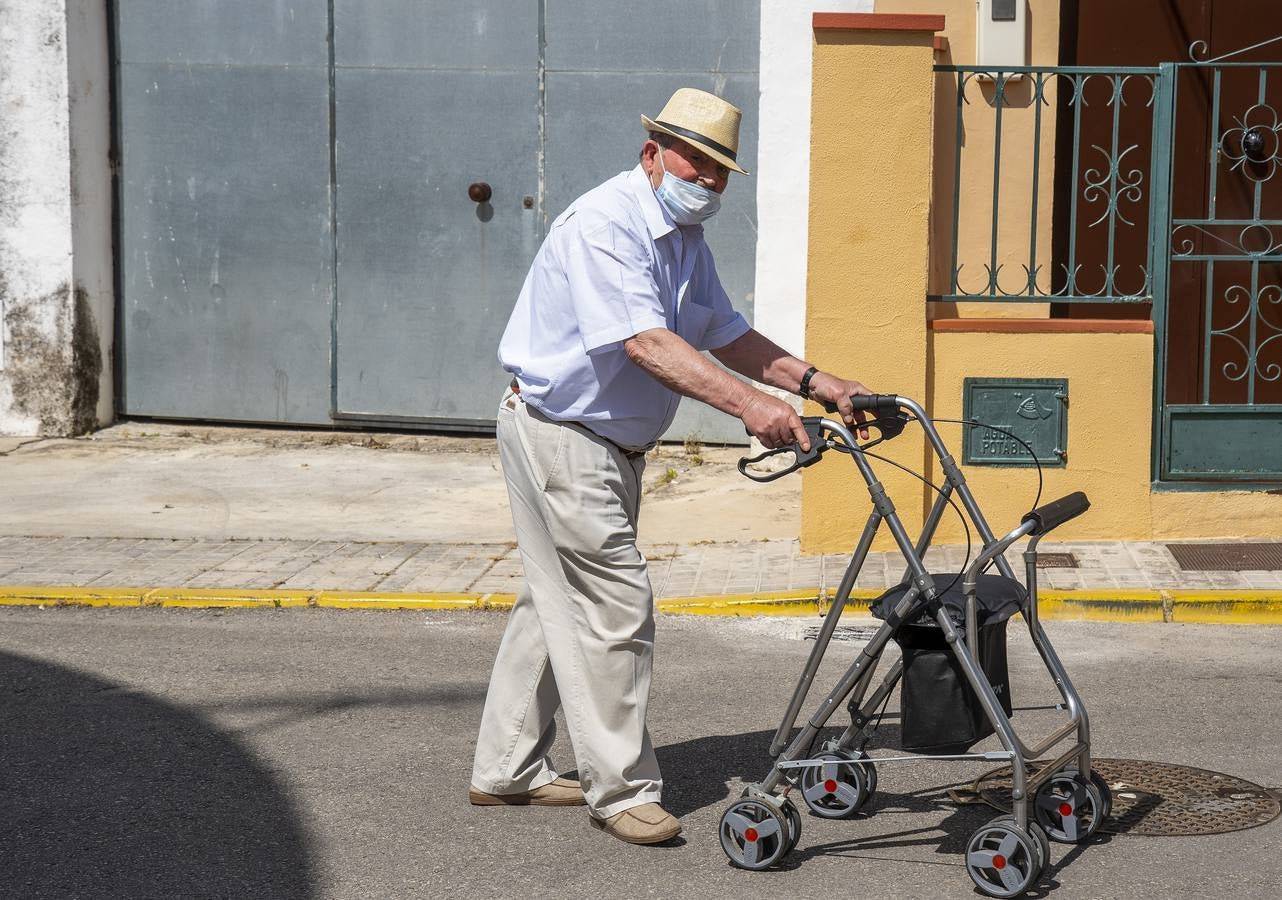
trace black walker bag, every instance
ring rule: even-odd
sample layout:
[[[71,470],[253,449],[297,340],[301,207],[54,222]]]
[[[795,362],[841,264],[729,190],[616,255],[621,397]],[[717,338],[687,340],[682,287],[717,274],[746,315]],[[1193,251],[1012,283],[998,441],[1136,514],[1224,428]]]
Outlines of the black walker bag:
[[[906,750],[929,754],[964,753],[974,744],[995,732],[935,618],[926,610],[925,598],[919,598],[894,635],[903,655],[903,673],[900,685],[901,746]],[[978,662],[1008,717],[1012,714],[1006,647],[1006,623],[1021,608],[1025,589],[1017,582],[1001,576],[982,575],[979,579],[977,594]],[[965,605],[960,578],[941,601],[954,625],[965,636]],[[908,585],[902,584],[881,595],[872,605],[872,615],[884,620],[904,596]],[[936,584],[942,587],[954,579],[955,573],[931,574]]]

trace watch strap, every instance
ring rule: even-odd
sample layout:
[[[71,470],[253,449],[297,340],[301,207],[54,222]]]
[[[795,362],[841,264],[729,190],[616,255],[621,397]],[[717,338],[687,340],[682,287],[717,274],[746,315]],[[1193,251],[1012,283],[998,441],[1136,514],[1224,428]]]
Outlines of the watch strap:
[[[803,375],[800,381],[798,393],[804,399],[810,399],[810,391],[809,387],[811,379],[819,371],[816,366],[810,366]]]

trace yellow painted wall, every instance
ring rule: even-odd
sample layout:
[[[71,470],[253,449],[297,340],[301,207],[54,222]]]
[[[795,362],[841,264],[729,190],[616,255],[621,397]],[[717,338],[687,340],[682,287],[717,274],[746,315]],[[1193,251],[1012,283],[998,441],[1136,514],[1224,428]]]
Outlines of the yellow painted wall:
[[[1053,540],[1140,540],[1229,537],[1276,537],[1282,533],[1282,491],[1152,491],[1151,482],[1152,389],[1153,336],[1146,334],[1082,333],[1054,334],[1017,334],[930,332],[927,339],[927,410],[936,419],[961,419],[964,378],[973,377],[1066,378],[1069,384],[1067,467],[1043,469],[1042,504],[1081,489],[1092,501],[1090,512],[1056,529]],[[1037,488],[1036,469],[963,466],[963,472],[992,529],[999,534],[1012,529],[1032,506]],[[849,508],[844,529],[824,546],[833,551],[851,547],[870,508],[865,495]],[[957,515],[948,509],[937,532],[937,543],[958,544],[966,540]],[[957,462],[962,461],[962,426],[940,424],[939,431]],[[934,493],[905,484],[906,496],[920,497],[921,509],[914,521],[919,523],[934,500]],[[938,485],[945,478],[933,455],[922,472]],[[848,470],[849,464],[840,457],[805,471]],[[902,512],[909,503],[898,493],[894,496]],[[872,462],[879,474],[888,467]]]
[[[1282,488],[1272,491],[1156,492],[1151,495],[1150,505],[1153,536],[1163,538],[1264,537],[1282,538]]]
[[[932,333],[929,338],[930,413],[937,418],[961,419],[965,377],[1068,378],[1069,390],[1067,467],[1043,469],[1042,503],[1081,489],[1092,499],[1092,510],[1055,531],[1055,540],[1146,538],[1153,533],[1148,512],[1152,418],[1152,335],[1100,333],[1040,334]],[[963,472],[994,532],[1003,533],[1014,527],[1033,504],[1037,486],[1036,469],[963,466]],[[939,539],[948,544],[965,540],[957,517],[950,509],[940,526]],[[959,463],[962,459],[962,426],[940,425],[940,432]],[[941,483],[944,477],[936,463],[929,472],[932,482]]]
[[[908,32],[820,31],[815,34],[806,330],[808,355],[818,367],[864,381],[872,390],[923,399],[934,417],[960,418],[964,377],[1062,377],[1070,380],[1068,467],[1045,470],[1042,503],[1079,489],[1092,498],[1091,512],[1056,531],[1056,540],[1262,537],[1282,535],[1282,492],[1153,492],[1151,482],[1153,336],[1145,334],[1087,332],[1015,335],[987,332],[928,332],[926,294],[940,291],[949,266],[955,97],[949,77],[932,73],[935,61],[973,62],[974,0],[877,0],[876,12],[944,13],[951,54],[936,56],[930,35]],[[803,472],[801,543],[806,553],[849,551],[870,511],[866,489],[851,461],[834,455]],[[975,89],[964,123],[965,159],[961,259],[987,260],[991,214],[993,132],[991,107],[976,102]],[[1036,486],[1036,470],[966,467],[967,476],[991,525],[1000,533],[1014,526],[1031,505]],[[1003,167],[1001,221],[1007,267],[1021,273],[1029,251],[1029,170]],[[873,463],[914,538],[935,495],[920,483],[883,463]],[[1043,112],[1042,169],[1043,197],[1038,200],[1038,257],[1050,264],[1054,96]],[[1032,64],[1056,63],[1059,3],[1047,0],[1030,10]],[[876,451],[940,483],[943,475],[917,429],[910,426],[904,436]],[[936,304],[928,313],[953,317],[1048,316],[1048,304]],[[1015,158],[1033,135],[1031,110],[1005,111],[1003,160]],[[961,527],[950,510],[940,524],[939,543],[963,541]],[[962,455],[960,425],[940,429],[959,463]],[[883,528],[876,549],[894,546]]]
[[[1026,283],[1034,218],[1036,222],[1036,260],[1044,269],[1039,283],[1045,291],[1050,289],[1051,228],[1056,85],[1048,82],[1042,113],[1037,206],[1032,203],[1032,164],[1036,109],[1032,101],[1032,80],[1008,82],[1003,113],[997,243],[1001,287],[1015,293]],[[972,78],[966,84],[963,118],[958,262],[963,265],[959,280],[964,291],[982,290],[987,281],[985,266],[990,261],[995,136],[993,84]],[[930,293],[948,293],[950,275],[956,140],[956,74],[936,75],[934,156],[935,160],[930,267]],[[935,57],[940,64],[972,65],[975,61],[976,31],[976,0],[875,0],[876,13],[917,13],[945,15],[948,51]],[[1059,0],[1039,0],[1028,8],[1028,65],[1053,65],[1058,62]],[[1048,317],[1050,307],[1044,303],[1013,304],[931,304],[931,316]]]
[[[807,356],[817,367],[860,380],[875,391],[921,397],[925,394],[927,259],[931,158],[933,58],[932,34],[913,32],[820,31],[815,33],[812,102],[811,167],[806,333]],[[801,544],[805,552],[848,550],[868,512],[867,493],[852,462],[833,458],[803,471]],[[921,486],[909,476],[892,470],[884,480],[910,528],[921,526]],[[924,445],[916,434],[890,445],[888,455],[917,471],[924,463]],[[808,415],[821,411],[810,403]]]
[[[1081,489],[1092,501],[1091,511],[1056,530],[1054,540],[1130,539],[1135,540],[1230,537],[1275,537],[1282,534],[1282,492],[1248,491],[1151,491],[1151,474],[1153,337],[1146,334],[1049,334],[931,333],[929,340],[930,413],[937,418],[960,418],[964,377],[1053,377],[1069,379],[1068,462],[1066,468],[1044,469],[1042,503]],[[1036,490],[1036,470],[963,466],[963,471],[993,529],[1000,533],[1012,528],[1030,507]],[[965,540],[955,513],[947,512],[938,536],[946,544]],[[942,436],[961,462],[961,426],[940,426]],[[932,481],[941,484],[943,477],[936,464],[931,471]]]

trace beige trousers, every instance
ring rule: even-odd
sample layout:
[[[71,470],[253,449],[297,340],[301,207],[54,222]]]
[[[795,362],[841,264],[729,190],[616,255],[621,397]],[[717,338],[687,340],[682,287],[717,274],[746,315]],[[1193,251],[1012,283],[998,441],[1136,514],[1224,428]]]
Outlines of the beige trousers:
[[[472,784],[489,793],[523,792],[554,780],[558,775],[548,756],[554,737],[554,712],[562,707],[590,813],[601,819],[661,797],[662,779],[646,725],[654,633],[653,597],[645,560],[635,544],[644,457],[629,458],[618,447],[576,425],[553,422],[508,392],[500,405],[497,428],[498,446],[526,580],[508,619],[492,674],[476,747]]]

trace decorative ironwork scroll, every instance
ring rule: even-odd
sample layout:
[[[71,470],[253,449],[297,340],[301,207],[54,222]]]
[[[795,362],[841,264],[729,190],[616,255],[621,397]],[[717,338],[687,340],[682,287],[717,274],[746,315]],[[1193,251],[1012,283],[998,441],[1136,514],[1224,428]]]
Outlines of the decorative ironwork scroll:
[[[1078,302],[1144,302],[1152,299],[1152,257],[1123,265],[1116,252],[1119,229],[1137,229],[1141,210],[1147,220],[1147,166],[1138,156],[1139,144],[1122,142],[1123,113],[1129,106],[1151,130],[1158,71],[1154,68],[1103,69],[1092,67],[1015,67],[997,70],[974,66],[937,66],[935,70],[956,75],[956,141],[953,171],[955,186],[950,274],[946,292],[928,298],[934,300]],[[987,217],[989,234],[987,261],[961,260],[963,180],[973,175],[963,164],[965,108],[971,105],[976,81],[992,94],[984,99],[993,109],[992,205]],[[1061,91],[1072,121],[1072,186],[1067,220],[1069,247],[1067,257],[1054,272],[1039,256],[1038,236],[1048,209],[1041,201],[1043,178],[1042,145],[1050,102]],[[1023,237],[1013,238],[1000,227],[1012,211],[1001,203],[1002,179],[1020,178],[1007,170],[1021,168],[1022,162],[1003,164],[1002,155],[1011,115],[1032,116],[1028,208],[1020,217],[1027,222],[1027,262],[1020,262],[1021,277],[1003,279],[1003,272],[1025,245]],[[1092,91],[1112,115],[1109,142],[1082,147],[1082,117]],[[1084,233],[1096,230],[1106,242],[1103,262],[1082,263],[1079,253],[1079,218]],[[983,271],[980,277],[966,275],[968,264]],[[976,210],[967,210],[967,219],[974,221]],[[1024,95],[1018,101],[1012,96],[1017,89]]]

